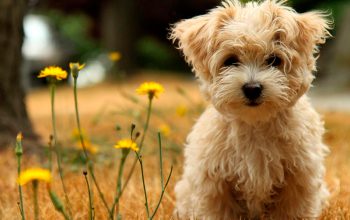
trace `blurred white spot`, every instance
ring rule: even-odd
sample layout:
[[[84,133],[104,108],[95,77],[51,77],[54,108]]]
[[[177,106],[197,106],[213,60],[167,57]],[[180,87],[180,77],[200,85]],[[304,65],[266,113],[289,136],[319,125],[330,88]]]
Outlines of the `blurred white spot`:
[[[47,60],[56,56],[57,50],[54,43],[49,24],[44,16],[32,15],[27,15],[24,19],[24,32],[25,36],[23,44],[22,51],[24,57],[30,60]]]

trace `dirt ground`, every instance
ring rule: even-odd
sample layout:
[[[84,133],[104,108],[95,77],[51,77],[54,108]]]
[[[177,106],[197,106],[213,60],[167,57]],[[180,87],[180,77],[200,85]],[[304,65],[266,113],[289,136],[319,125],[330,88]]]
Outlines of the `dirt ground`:
[[[82,121],[82,126],[90,140],[98,147],[99,151],[94,157],[97,178],[108,202],[112,202],[115,191],[118,161],[121,153],[112,147],[118,139],[128,137],[130,123],[135,123],[138,130],[142,130],[147,102],[146,97],[137,96],[134,91],[142,81],[157,81],[165,86],[165,93],[154,101],[150,130],[147,134],[144,155],[146,183],[152,211],[161,192],[160,183],[156,131],[163,130],[164,164],[164,173],[168,174],[171,163],[175,167],[170,183],[159,210],[156,219],[171,219],[171,215],[174,205],[174,196],[173,191],[174,185],[181,175],[182,165],[182,148],[186,135],[204,107],[205,103],[200,95],[196,84],[189,78],[182,78],[150,74],[133,78],[123,83],[107,83],[79,90],[79,105]],[[332,193],[329,207],[324,211],[322,219],[350,219],[350,112],[329,110],[324,106],[321,111],[324,116],[326,129],[325,142],[330,146],[331,152],[326,161],[327,171],[326,180]],[[80,152],[71,134],[75,128],[74,107],[72,88],[68,86],[60,86],[56,95],[56,109],[59,145],[63,148],[63,166],[74,219],[88,219],[88,198],[85,181],[82,172],[84,168],[79,159]],[[17,204],[18,194],[16,182],[17,173],[16,159],[12,148],[0,153],[0,219],[21,219]],[[46,87],[30,91],[27,100],[27,106],[36,131],[42,138],[42,143],[46,143],[51,131],[49,91]],[[138,168],[120,202],[120,208],[123,219],[146,219],[142,186]],[[42,219],[63,219],[55,210],[49,199],[45,185],[41,184],[39,194],[40,215]],[[23,167],[43,166],[47,165],[47,159],[43,153],[41,156],[27,155],[23,158]],[[24,190],[25,208],[27,219],[33,219],[33,207],[31,187],[25,185]],[[107,219],[107,213],[94,188],[94,198],[96,219]],[[56,168],[51,186],[62,199],[63,194]],[[130,168],[133,158],[129,158],[126,167],[126,172]],[[44,152],[48,149],[42,146]]]

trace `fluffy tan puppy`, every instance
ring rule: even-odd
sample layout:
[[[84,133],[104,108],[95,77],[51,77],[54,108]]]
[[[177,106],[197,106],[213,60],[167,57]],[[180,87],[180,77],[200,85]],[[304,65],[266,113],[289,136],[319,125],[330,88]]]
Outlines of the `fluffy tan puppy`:
[[[325,168],[323,164],[328,148],[321,142],[324,131],[323,123],[305,95],[314,77],[312,73],[315,69],[317,45],[324,43],[329,34],[330,23],[322,12],[297,13],[281,1],[269,0],[258,3],[253,2],[242,5],[238,0],[227,1],[207,14],[178,22],[172,28],[171,37],[178,45],[200,82],[202,91],[211,104],[198,120],[188,137],[185,152],[185,160],[183,176],[176,186],[176,206],[175,215],[182,219],[203,219],[214,220],[259,218],[284,220],[288,219],[315,218],[320,215],[329,193],[324,180]]]

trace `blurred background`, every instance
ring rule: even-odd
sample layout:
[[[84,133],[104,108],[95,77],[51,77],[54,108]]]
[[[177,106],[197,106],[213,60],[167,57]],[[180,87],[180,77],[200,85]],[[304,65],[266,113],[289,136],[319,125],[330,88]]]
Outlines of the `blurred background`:
[[[37,81],[34,76],[46,65],[65,65],[70,61],[86,61],[94,66],[89,68],[99,69],[98,73],[103,75],[98,79],[102,80],[106,75],[110,67],[104,58],[108,58],[108,54],[115,51],[121,54],[122,58],[118,63],[118,69],[126,74],[133,74],[139,69],[146,69],[182,72],[190,72],[189,68],[167,38],[170,25],[181,19],[189,18],[204,13],[219,4],[221,0],[103,0],[99,1],[93,0],[77,0],[73,1],[65,0],[56,1],[52,0],[41,1],[37,0],[30,0],[25,8],[24,25],[24,38],[22,53],[24,57],[23,76],[26,88],[34,87]],[[326,10],[331,13],[335,21],[335,28],[332,33],[335,37],[322,48],[321,59],[319,63],[319,78],[341,78],[340,82],[346,83],[342,77],[346,76],[348,85],[350,78],[349,70],[350,60],[350,49],[348,41],[350,37],[350,0],[293,0],[288,3],[300,12],[316,9]]]
[[[166,91],[152,104],[152,115],[143,153],[145,161],[147,183],[153,183],[148,188],[151,201],[155,201],[160,192],[158,181],[158,131],[162,134],[163,151],[166,173],[173,164],[174,172],[159,212],[159,219],[170,219],[175,200],[173,190],[175,183],[182,173],[183,148],[186,137],[194,123],[205,108],[206,102],[201,95],[190,68],[183,60],[182,55],[167,38],[172,23],[204,13],[221,3],[219,0],[37,0],[0,0],[0,189],[6,189],[5,193],[0,193],[0,219],[19,219],[16,166],[17,162],[14,152],[15,137],[19,131],[23,131],[24,167],[48,167],[49,148],[47,143],[52,132],[50,94],[46,80],[37,78],[40,71],[51,64],[69,71],[68,62],[78,62],[87,64],[78,77],[79,110],[85,141],[95,163],[100,183],[108,201],[113,201],[111,190],[115,188],[116,169],[121,153],[112,147],[117,141],[130,136],[130,124],[134,122],[137,131],[141,131],[146,120],[147,96],[137,96],[135,89],[144,81],[155,81],[163,85]],[[321,47],[314,87],[310,90],[311,102],[324,117],[326,132],[324,138],[326,144],[330,146],[331,152],[326,161],[327,171],[326,179],[332,194],[330,205],[321,219],[350,219],[350,135],[350,0],[289,0],[288,4],[300,12],[312,10],[326,10],[334,20],[333,38],[327,40],[326,44]],[[72,199],[74,219],[87,219],[87,196],[84,185],[81,173],[85,161],[76,128],[75,113],[71,77],[58,84],[55,99],[55,108],[57,121],[58,145],[62,152],[63,169],[67,175],[68,189]],[[121,208],[125,219],[140,219],[147,215],[143,212],[144,204],[139,176],[134,175],[124,196]],[[42,195],[40,203],[42,219],[60,219],[59,213],[55,212],[47,196]],[[108,219],[103,204],[94,192],[96,204],[96,219]],[[25,199],[26,209],[31,207],[31,189],[27,188]],[[57,181],[53,181],[53,187],[62,197],[63,193]]]
[[[1,136],[6,137],[5,133],[16,133],[19,129],[26,130],[30,123],[27,119],[27,114],[25,110],[24,94],[46,84],[45,79],[40,80],[36,78],[38,72],[45,67],[51,65],[57,65],[67,69],[67,62],[77,61],[86,63],[85,71],[94,74],[82,74],[79,83],[80,87],[90,86],[108,80],[121,81],[128,76],[142,73],[146,69],[163,75],[176,74],[191,78],[190,68],[185,63],[181,55],[167,38],[170,26],[177,21],[205,13],[210,9],[218,5],[221,0],[74,0],[44,0],[0,0],[0,46],[3,51],[0,63],[0,118],[4,120],[0,122]],[[317,91],[334,91],[344,93],[350,86],[350,0],[292,0],[287,2],[299,12],[315,9],[325,10],[330,13],[334,20],[333,38],[321,48],[321,53],[318,63],[317,83],[321,85]],[[322,105],[322,100],[314,99]],[[342,105],[346,102],[339,100]],[[348,96],[343,94],[343,98]]]

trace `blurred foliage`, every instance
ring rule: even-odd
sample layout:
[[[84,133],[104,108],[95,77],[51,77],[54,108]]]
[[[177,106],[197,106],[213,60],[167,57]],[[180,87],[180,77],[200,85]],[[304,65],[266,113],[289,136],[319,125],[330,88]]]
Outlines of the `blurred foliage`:
[[[138,42],[136,46],[137,48],[136,53],[137,51],[139,65],[144,68],[157,69],[175,69],[179,67],[177,60],[178,56],[171,47],[169,47],[170,42],[167,44],[161,41],[154,37],[146,36],[141,38]]]
[[[95,54],[100,52],[101,50],[97,40],[92,37],[90,31],[93,25],[93,22],[89,16],[83,13],[66,14],[61,11],[57,10],[46,10],[43,14],[47,16],[50,22],[54,27],[55,31],[57,31],[62,38],[63,44],[69,44],[68,47],[73,49],[73,55],[72,59],[83,60],[87,56],[91,55],[91,53]]]

